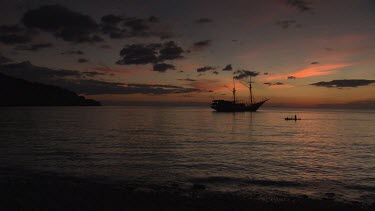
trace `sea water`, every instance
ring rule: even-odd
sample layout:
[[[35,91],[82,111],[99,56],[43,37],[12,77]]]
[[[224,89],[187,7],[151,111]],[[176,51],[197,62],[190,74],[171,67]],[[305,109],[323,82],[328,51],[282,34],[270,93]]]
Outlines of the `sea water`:
[[[86,178],[101,178],[110,181],[122,181],[137,184],[169,184],[173,183],[205,185],[209,190],[243,192],[262,191],[271,193],[300,194],[318,198],[333,197],[338,200],[358,201],[368,203],[375,202],[375,110],[318,110],[262,109],[254,113],[218,113],[208,108],[196,107],[104,107],[0,107],[0,167],[55,173]],[[303,120],[297,121],[285,121],[284,117],[296,115]]]

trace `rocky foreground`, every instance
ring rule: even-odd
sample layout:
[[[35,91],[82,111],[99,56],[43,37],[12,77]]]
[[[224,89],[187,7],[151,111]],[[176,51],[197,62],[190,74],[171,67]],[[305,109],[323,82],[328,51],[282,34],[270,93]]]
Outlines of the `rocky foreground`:
[[[0,171],[0,210],[6,210],[10,211],[15,210],[52,210],[56,211],[63,210],[67,210],[71,211],[78,210],[216,210],[286,210],[290,211],[297,210],[309,211],[322,210],[360,210],[365,211],[370,210],[374,210],[375,205],[365,205],[358,203],[345,203],[327,199],[318,200],[309,198],[306,196],[278,196],[271,194],[261,194],[257,193],[246,195],[234,193],[213,192],[209,190],[203,185],[197,184],[192,184],[189,188],[181,187],[177,184],[172,184],[164,186],[155,186],[149,187],[142,185],[123,183],[116,183],[106,184],[97,180],[72,177],[68,177],[50,173],[41,173],[3,168]]]

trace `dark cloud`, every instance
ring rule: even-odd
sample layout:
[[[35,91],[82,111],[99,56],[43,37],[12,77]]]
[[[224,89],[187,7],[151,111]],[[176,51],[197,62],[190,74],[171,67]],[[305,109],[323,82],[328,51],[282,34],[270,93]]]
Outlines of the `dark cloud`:
[[[184,52],[182,48],[177,45],[174,41],[170,41],[163,44],[150,44],[146,45],[142,44],[136,44],[128,45],[120,51],[120,54],[123,58],[116,63],[122,65],[135,64],[148,64],[152,63],[155,64],[159,62],[162,62],[166,60],[173,60],[183,58],[182,53]]]
[[[63,52],[60,54],[65,55],[82,55],[85,53],[83,51],[79,50],[71,50]]]
[[[288,80],[292,79],[296,79],[296,77],[294,76],[288,76],[287,78]]]
[[[311,11],[313,8],[309,5],[311,5],[311,2],[304,0],[286,0],[287,5],[295,8],[302,12],[309,11]]]
[[[16,45],[15,50],[32,51],[38,51],[42,49],[49,48],[53,47],[53,44],[49,43],[38,43],[40,44],[24,45],[17,46]]]
[[[198,68],[197,71],[198,72],[206,72],[211,70],[215,70],[217,68],[209,66],[205,66],[205,67]]]
[[[140,94],[157,95],[174,94],[189,93],[201,91],[199,89],[182,87],[180,86],[167,85],[151,84],[125,84],[121,83],[109,82],[94,80],[80,80],[79,83],[68,82],[65,86],[69,86],[73,90],[79,93],[88,95],[109,94]]]
[[[182,53],[183,55],[184,50],[180,47],[173,41],[169,41],[169,42],[164,43],[162,47],[159,52],[159,55],[158,60],[160,61],[169,60],[173,60],[181,58],[183,58]]]
[[[125,18],[127,19],[124,21],[124,26],[126,26],[129,30],[129,36],[149,36],[148,31],[150,28],[149,24],[148,26],[148,21],[144,19],[133,17],[129,18]]]
[[[136,93],[147,94],[159,95],[166,94],[178,94],[185,93],[198,92],[201,90],[194,88],[188,88],[179,86],[169,85],[161,85],[153,84],[155,85],[143,84],[127,84],[128,91],[132,91]]]
[[[153,63],[157,62],[158,59],[157,54],[157,49],[161,46],[152,44],[148,45],[138,44],[131,44],[133,45],[128,45],[120,51],[120,56],[124,57],[122,59],[117,61],[117,64],[121,65],[138,64],[146,64]]]
[[[169,69],[174,70],[175,68],[175,66],[170,64],[162,63],[158,63],[153,65],[153,70],[156,71],[160,72],[164,72]]]
[[[26,29],[16,24],[14,25],[2,25],[0,26],[0,30],[1,34],[19,33],[22,33],[26,31]]]
[[[112,15],[114,14],[111,14],[104,16],[101,18],[101,22],[107,24],[112,25],[116,25],[120,23],[122,21],[123,21],[124,18],[122,16]]]
[[[38,67],[37,67],[33,65],[28,61],[24,62],[5,65],[2,65],[1,72],[5,74],[13,76],[17,78],[21,78],[25,79],[26,78],[30,78],[33,80],[40,78],[50,78],[56,76],[62,77],[69,76],[77,76],[81,75],[77,71],[65,70],[61,71],[53,69]]]
[[[49,80],[55,80],[55,79],[68,77],[69,78],[78,78],[86,76],[91,76],[96,75],[101,73],[89,72],[83,72],[74,70],[54,69],[42,67],[34,66],[28,61],[25,62],[1,65],[0,72],[14,77],[37,82],[44,83],[48,83]]]
[[[56,83],[60,86],[67,88],[81,94],[91,95],[110,94],[139,94],[156,95],[177,94],[197,92],[200,91],[199,89],[182,87],[180,86],[167,85],[151,84],[126,84],[122,83],[110,82],[95,80],[83,80],[73,81],[61,80]]]
[[[102,24],[101,29],[104,34],[110,35],[108,36],[113,39],[119,39],[124,38],[128,35],[126,34],[127,30],[126,29],[122,29],[116,26],[108,25],[103,25]]]
[[[320,87],[334,88],[338,88],[353,87],[351,88],[362,86],[366,86],[375,83],[375,80],[357,79],[346,79],[342,80],[334,80],[327,82],[325,82],[323,81],[311,84],[309,85],[312,85]]]
[[[85,71],[87,72],[82,72],[82,76],[83,75],[91,77],[100,76],[106,75],[106,73],[98,72],[93,72],[89,71],[91,72]]]
[[[32,38],[32,37],[36,32],[32,30],[29,30],[25,28],[18,25],[1,25],[0,28],[0,42],[6,44],[10,45],[17,44],[23,44],[31,42]]]
[[[169,30],[171,29],[167,26],[162,24],[160,24],[160,19],[154,16],[150,16],[149,18],[145,18],[129,17],[124,20],[123,25],[125,28],[127,37],[158,37],[161,39],[168,39],[173,37],[174,33]]]
[[[29,37],[23,36],[12,34],[10,35],[0,35],[0,42],[1,42],[5,44],[14,44],[27,43],[31,41],[31,39]]]
[[[183,79],[178,79],[176,80],[183,81],[194,82],[198,80],[187,78]]]
[[[232,71],[233,69],[231,64],[229,64],[225,66],[222,70],[225,71]]]
[[[9,58],[5,57],[4,56],[0,54],[0,66],[1,64],[5,64],[11,62],[13,61]]]
[[[118,39],[126,37],[127,36],[126,32],[128,31],[124,28],[120,28],[119,24],[124,20],[124,17],[111,14],[102,17],[100,26],[102,33],[109,35],[110,38],[114,39]]]
[[[263,84],[266,84],[264,85],[273,86],[284,85],[284,83],[280,82],[271,83],[267,82]]]
[[[170,39],[174,37],[175,35],[171,32],[161,32],[159,35],[160,39],[163,40]]]
[[[193,44],[194,51],[195,50],[201,50],[210,46],[212,42],[211,40],[204,40],[196,42]]]
[[[120,73],[123,71],[121,70],[113,69],[105,64],[106,63],[99,63],[97,67],[91,67],[90,69],[102,72],[103,73],[113,76],[116,74],[114,73]]]
[[[242,79],[249,77],[255,77],[259,75],[259,72],[252,71],[246,70],[238,70],[233,73],[235,75],[234,78],[239,80]]]
[[[101,30],[104,34],[107,34],[111,37],[109,38],[117,39],[126,37],[126,34],[127,30],[123,28],[120,28],[119,24],[124,20],[124,17],[111,14],[102,17],[100,26]]]
[[[96,34],[99,30],[99,26],[90,16],[81,14],[70,10],[60,5],[55,5],[46,5],[39,8],[30,10],[25,13],[22,19],[23,24],[30,28],[36,28],[44,31],[53,33],[53,35],[66,41],[78,43],[87,42],[99,42],[103,40]]]
[[[79,63],[85,63],[89,61],[89,60],[84,58],[80,58],[76,61]]]
[[[202,24],[207,23],[211,23],[214,21],[212,19],[206,18],[200,18],[196,20],[195,19],[195,23]]]
[[[152,23],[156,23],[160,22],[160,19],[159,18],[154,16],[150,16],[148,19],[148,21]]]
[[[152,16],[145,18],[131,17],[127,17],[110,14],[102,17],[101,19],[100,28],[103,33],[109,35],[110,38],[115,39],[119,39],[129,37],[158,37],[161,39],[170,38],[173,36],[172,32],[168,31],[165,27],[161,27],[159,18]]]
[[[174,94],[198,92],[200,89],[179,86],[171,85],[147,84],[130,84],[111,82],[91,79],[87,79],[85,76],[93,77],[103,75],[103,73],[93,72],[83,72],[72,70],[59,70],[35,66],[28,62],[22,62],[24,63],[1,65],[0,72],[13,77],[35,82],[54,85],[74,91],[81,94],[93,95],[102,94],[146,94],[155,95]]]
[[[319,62],[311,62],[311,64],[319,64]]]

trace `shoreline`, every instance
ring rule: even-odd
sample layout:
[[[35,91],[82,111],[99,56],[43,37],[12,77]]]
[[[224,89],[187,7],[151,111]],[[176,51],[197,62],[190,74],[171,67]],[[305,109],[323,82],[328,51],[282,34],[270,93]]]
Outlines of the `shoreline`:
[[[183,187],[176,183],[172,183],[169,185],[151,186],[136,184],[118,182],[112,183],[103,183],[95,179],[83,178],[61,175],[55,173],[43,172],[31,172],[27,170],[18,170],[6,168],[0,168],[0,210],[109,210],[293,210],[361,210],[365,211],[375,209],[375,204],[369,205],[358,203],[351,203],[336,201],[330,198],[322,199],[313,199],[306,196],[293,196],[253,192],[246,195],[236,192],[219,192],[211,191],[201,184],[195,183],[188,187]]]

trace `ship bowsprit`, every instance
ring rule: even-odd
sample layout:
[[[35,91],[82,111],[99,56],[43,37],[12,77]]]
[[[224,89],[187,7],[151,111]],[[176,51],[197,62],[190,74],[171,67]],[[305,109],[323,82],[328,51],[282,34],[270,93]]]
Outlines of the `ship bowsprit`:
[[[246,106],[246,111],[254,112],[258,110],[267,100],[268,102],[268,99],[264,99],[266,100],[263,100],[259,102],[251,104]]]

